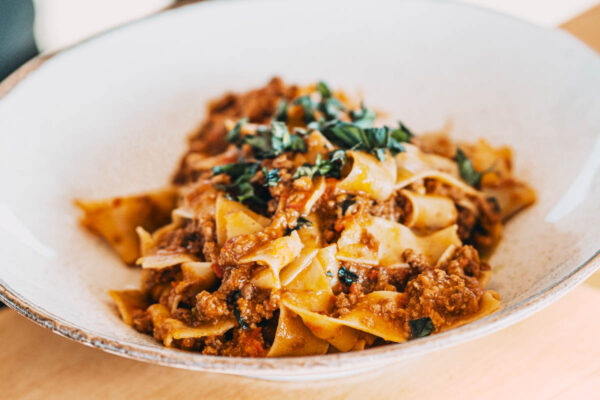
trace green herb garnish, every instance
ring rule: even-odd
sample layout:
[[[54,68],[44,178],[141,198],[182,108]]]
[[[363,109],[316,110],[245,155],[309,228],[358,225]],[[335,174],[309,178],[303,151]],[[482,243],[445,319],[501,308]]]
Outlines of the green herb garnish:
[[[304,176],[307,176],[311,179],[317,176],[326,176],[338,179],[341,177],[341,170],[346,161],[345,151],[341,150],[337,150],[329,153],[329,159],[323,159],[320,153],[318,154],[314,165],[306,163],[302,166],[298,167],[293,175],[293,179],[297,179]]]
[[[379,128],[362,128],[353,123],[339,122],[335,124],[323,124],[322,133],[330,140],[342,148],[360,150],[368,152],[376,156],[379,161],[385,161],[386,149],[393,155],[406,151],[402,143],[406,141],[404,132],[399,129],[392,129],[386,126]]]
[[[251,146],[255,157],[259,159],[274,158],[288,151],[297,152],[306,152],[306,144],[301,136],[294,134],[290,134],[285,123],[278,121],[272,121],[270,127],[262,126],[258,127],[256,134],[250,135],[241,135],[241,127],[246,120],[240,120],[235,126],[227,135],[227,141],[235,144],[240,148],[243,144],[247,144]]]
[[[254,162],[241,162],[239,163],[233,163],[215,166],[212,169],[213,176],[221,174],[226,174],[230,176],[233,183],[237,180],[243,180],[241,181],[249,180],[253,176],[257,169],[259,164]]]
[[[416,338],[428,336],[435,331],[435,327],[430,317],[424,317],[422,318],[416,319],[409,321],[409,325],[411,330],[412,338]]]
[[[229,184],[224,184],[220,183],[215,185],[216,188],[225,192],[230,199],[246,204],[251,208],[259,212],[264,211],[271,196],[268,190],[263,186],[251,181],[258,170],[260,166],[260,162],[241,162],[212,167],[213,176],[221,174],[225,174],[229,175],[231,179]]]
[[[237,304],[238,299],[241,297],[241,293],[239,291],[235,291],[232,297],[233,308],[233,312],[236,319],[238,323],[239,328],[240,328],[245,330],[249,328],[249,326],[243,318],[242,319],[241,313]]]
[[[281,99],[278,104],[274,115],[274,120],[283,122],[287,121],[288,104],[286,100],[285,99]]]
[[[297,220],[294,228],[288,228],[286,231],[285,235],[288,235],[292,233],[292,232],[303,228],[312,226],[312,222],[304,217],[300,216]]]
[[[347,286],[351,286],[353,284],[352,283],[356,282],[358,278],[357,274],[349,270],[344,267],[341,267],[338,271],[338,278],[343,284]]]
[[[343,201],[341,204],[342,212],[342,213],[344,216],[348,208],[352,205],[356,203],[355,196],[353,195],[348,195]]]
[[[304,116],[304,120],[307,124],[315,120],[314,111],[314,106],[313,102],[309,96],[305,95],[297,98],[293,102],[293,104],[301,106],[303,110]]]
[[[317,90],[321,96],[321,100],[317,106],[318,110],[324,114],[325,120],[330,120],[337,119],[340,112],[346,109],[345,108],[341,101],[334,97],[332,91],[325,82],[319,81],[317,84]]]
[[[293,232],[303,228],[306,227],[312,226],[312,222],[303,217],[297,217],[299,218],[296,220],[296,224],[297,225],[292,228],[287,228],[285,232],[286,236]]]
[[[237,144],[241,142],[242,141],[241,128],[242,126],[248,122],[248,118],[242,118],[235,124],[234,128],[229,131],[226,136],[226,140],[231,143]]]
[[[332,97],[332,92],[329,87],[325,82],[321,81],[319,81],[316,86],[316,88],[319,93],[323,99],[326,99]]]
[[[331,97],[321,101],[318,105],[318,109],[324,114],[326,120],[330,120],[337,119],[340,112],[345,109],[342,103],[338,99]]]
[[[274,169],[268,170],[266,167],[262,167],[262,172],[264,176],[265,181],[264,185],[269,187],[270,186],[276,186],[280,180],[279,169]]]
[[[297,219],[296,227],[293,229],[297,230],[306,227],[310,227],[312,226],[312,222],[309,220],[301,216]]]
[[[349,114],[354,124],[362,128],[368,128],[372,127],[374,122],[376,118],[376,113],[374,110],[366,108],[363,102],[361,102],[361,108],[358,110],[351,110]]]
[[[411,130],[407,127],[400,121],[398,121],[398,123],[399,127],[395,130],[394,130],[396,137],[400,140],[405,142],[409,142],[411,138],[415,136]]]
[[[455,159],[458,165],[459,174],[464,181],[470,185],[475,187],[479,186],[480,181],[483,174],[476,171],[471,161],[459,147],[456,152],[456,157]]]

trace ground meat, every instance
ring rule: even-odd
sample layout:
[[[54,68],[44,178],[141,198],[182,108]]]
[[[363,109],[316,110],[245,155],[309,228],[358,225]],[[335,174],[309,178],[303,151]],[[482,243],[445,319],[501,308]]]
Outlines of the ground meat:
[[[230,340],[226,340],[222,337],[210,337],[205,340],[205,346],[201,353],[208,355],[219,355],[239,357],[264,357],[267,352],[262,332],[262,328],[258,327],[253,329],[234,329],[233,336]]]
[[[178,170],[173,179],[174,184],[185,184],[194,180],[194,173],[188,161],[188,156],[195,153],[200,154],[218,154],[226,150],[227,144],[224,138],[226,133],[225,122],[228,119],[236,120],[246,116],[252,123],[263,123],[268,122],[276,110],[278,102],[282,99],[291,99],[296,96],[299,89],[295,86],[286,86],[281,79],[276,77],[271,80],[266,86],[241,94],[229,93],[210,103],[206,120],[199,128],[197,132],[190,138],[190,150],[182,159]]]
[[[135,310],[132,316],[132,323],[134,328],[139,332],[149,334],[153,333],[153,325],[151,315],[145,311],[141,310]]]
[[[418,253],[411,249],[405,249],[402,255],[404,260],[409,266],[412,274],[417,274],[421,273],[426,270],[432,268],[425,258],[423,254]]]
[[[393,196],[386,200],[378,202],[374,201],[372,203],[368,209],[368,213],[374,216],[383,218],[401,223],[403,224],[412,211],[412,204],[401,194],[399,193],[395,196]]]
[[[280,297],[278,292],[269,290],[255,288],[252,284],[246,284],[242,289],[242,296],[238,298],[236,305],[244,322],[252,327],[254,327],[263,320],[272,318],[274,313],[279,307],[279,301]],[[247,288],[253,288],[250,290]]]
[[[201,338],[184,338],[186,339],[174,340],[173,342],[173,346],[184,350],[191,351],[201,351],[204,347],[204,340]]]
[[[197,325],[197,320],[194,315],[193,311],[188,309],[182,308],[178,308],[173,312],[172,312],[170,317],[181,321],[185,323],[186,325],[193,326]]]
[[[377,303],[372,303],[368,305],[369,312],[384,319],[388,321],[397,321],[402,324],[406,319],[407,314],[405,308],[404,299],[401,297],[399,302],[393,299],[389,299],[383,300]]]
[[[486,263],[480,260],[477,250],[473,247],[469,245],[465,245],[458,249],[453,256],[448,262],[441,266],[442,269],[446,270],[449,274],[479,278],[484,270],[485,271],[490,270],[490,266]]]
[[[161,297],[163,293],[171,288],[171,283],[182,279],[181,269],[179,265],[160,269],[142,269],[142,277],[141,290],[151,298],[156,301]]]
[[[377,276],[377,283],[374,290],[390,290],[390,285],[395,288],[396,291],[404,291],[404,290],[412,271],[410,268],[406,268],[402,266],[394,267],[380,268]]]
[[[245,265],[233,266],[226,266],[224,269],[222,281],[218,291],[228,296],[244,287],[244,285],[248,283],[253,275],[256,269],[259,268],[256,264],[243,264]]]
[[[368,307],[369,313],[389,321],[397,321],[402,324],[405,321],[406,313],[404,309],[405,305],[404,299],[402,296],[399,301],[392,299],[388,299],[382,300],[376,303],[368,302]],[[341,293],[335,296],[334,306],[331,315],[336,318],[344,317],[357,307],[357,303],[366,295],[362,291],[362,286],[357,282],[352,284],[348,293]],[[363,322],[368,325],[374,322],[369,315]],[[386,289],[394,292],[394,287]],[[387,290],[385,289],[377,289],[380,290]]]
[[[203,286],[203,282],[195,280],[183,280],[174,284],[170,291],[166,305],[168,309],[172,310],[179,307],[187,308],[188,309],[193,307],[197,301],[197,296]]]
[[[403,279],[404,272],[407,268],[388,268],[381,266],[374,266],[366,264],[362,264],[349,262],[343,262],[341,267],[357,275],[357,279],[352,285],[348,286],[341,282],[339,286],[334,287],[334,293],[338,293],[343,292],[348,293],[353,285],[355,292],[362,294],[367,294],[376,290],[380,290],[397,291],[399,286],[404,286],[399,284]]]
[[[335,318],[343,317],[349,313],[354,306],[360,299],[363,295],[359,284],[354,284],[350,287],[350,291],[347,293],[343,293],[338,294],[335,298],[334,305],[331,315]]]
[[[217,260],[218,256],[218,249],[216,243],[216,235],[215,222],[213,217],[201,216],[197,219],[191,220],[185,220],[180,227],[166,233],[161,237],[157,246],[158,251],[162,250],[170,252],[181,252],[194,255],[201,260],[213,262]]]
[[[457,207],[458,211],[457,221],[458,229],[458,234],[461,240],[465,241],[470,238],[474,227],[477,221],[477,217],[473,211],[467,208]]]
[[[406,293],[408,297],[406,310],[409,320],[430,316],[437,330],[451,323],[455,318],[475,313],[479,310],[479,302],[483,292],[477,280],[473,278],[452,274],[440,269],[427,269],[407,283]]]
[[[427,194],[439,195],[440,196],[449,197],[456,202],[458,202],[463,199],[466,195],[463,190],[453,185],[450,185],[438,180],[434,179],[425,179],[424,184]]]
[[[501,229],[501,220],[496,201],[493,199],[485,199],[477,197],[469,196],[463,192],[460,188],[432,179],[425,179],[424,185],[427,193],[449,197],[457,204],[458,214],[458,218],[457,223],[459,228],[458,232],[460,237],[464,242],[477,245],[480,248],[492,248],[499,238],[499,233],[498,229]],[[467,201],[476,206],[476,211],[467,208],[460,205],[462,201]]]
[[[226,296],[221,292],[210,293],[206,291],[201,291],[196,297],[196,319],[200,322],[207,322],[212,321],[231,315],[231,310],[226,300]]]
[[[373,202],[368,198],[361,196],[338,192],[334,184],[329,181],[325,191],[313,209],[319,215],[320,223],[320,227],[323,233],[323,237],[327,243],[332,243],[337,241],[347,222],[351,221],[355,215],[366,215]]]
[[[195,311],[193,324],[217,320],[234,315],[237,318],[242,320],[244,324],[252,328],[256,327],[261,321],[271,319],[274,313],[279,307],[279,292],[258,288],[251,282],[251,278],[260,267],[255,265],[243,265],[225,268],[222,283],[218,290],[212,293],[205,291],[198,293],[195,299]]]
[[[201,222],[199,219],[200,234],[203,240],[202,253],[204,257],[205,261],[213,262],[217,262],[218,258],[218,252],[216,232],[216,224],[213,218],[203,218]]]

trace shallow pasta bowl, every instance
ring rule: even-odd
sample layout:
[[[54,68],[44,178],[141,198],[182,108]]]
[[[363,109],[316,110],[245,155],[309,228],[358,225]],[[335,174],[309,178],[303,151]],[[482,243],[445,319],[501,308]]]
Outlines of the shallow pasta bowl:
[[[115,30],[49,57],[34,59],[0,86],[0,292],[0,299],[28,317],[62,335],[118,355],[177,367],[274,379],[305,379],[343,375],[370,369],[488,334],[511,324],[544,307],[580,283],[600,265],[600,58],[578,41],[561,32],[534,27],[520,21],[467,6],[425,1],[310,1],[299,2],[252,1],[209,2],[169,11]],[[510,144],[515,150],[516,175],[535,186],[540,200],[510,222],[491,263],[495,268],[490,287],[500,293],[504,306],[499,312],[469,325],[423,339],[351,353],[280,359],[245,359],[207,356],[165,348],[120,321],[107,290],[138,286],[139,270],[125,267],[106,245],[80,228],[72,200],[142,192],[165,185],[185,147],[185,136],[202,119],[205,101],[229,89],[241,90],[262,84],[274,73],[301,84],[324,78],[334,87],[364,94],[370,104],[403,121],[417,132],[438,129],[451,120],[453,137],[463,141],[484,137],[493,144]]]

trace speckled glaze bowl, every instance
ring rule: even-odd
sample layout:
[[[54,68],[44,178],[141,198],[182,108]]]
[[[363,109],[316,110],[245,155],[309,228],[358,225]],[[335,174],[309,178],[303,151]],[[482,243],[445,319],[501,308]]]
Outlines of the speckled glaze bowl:
[[[591,274],[600,264],[600,58],[582,44],[562,32],[544,29],[475,8],[445,2],[411,1],[308,0],[290,3],[285,1],[209,2],[173,10],[121,27],[51,56],[34,59],[0,85],[0,299],[24,315],[59,334],[118,355],[170,366],[272,379],[299,380],[339,376],[371,369],[485,335],[512,324],[556,300]],[[139,270],[125,267],[104,243],[77,226],[74,197],[102,197],[144,191],[165,185],[185,147],[185,135],[202,119],[205,101],[229,89],[244,89],[263,84],[274,73],[301,84],[324,78],[333,86],[364,94],[370,105],[385,110],[418,131],[438,129],[450,120],[457,139],[486,138],[494,144],[509,144],[515,149],[517,174],[537,188],[539,201],[508,224],[504,239],[491,261],[495,268],[490,287],[500,292],[504,306],[500,312],[459,329],[405,343],[351,353],[298,358],[252,359],[214,357],[164,348],[149,337],[136,332],[121,322],[106,292],[112,288],[138,287]]]

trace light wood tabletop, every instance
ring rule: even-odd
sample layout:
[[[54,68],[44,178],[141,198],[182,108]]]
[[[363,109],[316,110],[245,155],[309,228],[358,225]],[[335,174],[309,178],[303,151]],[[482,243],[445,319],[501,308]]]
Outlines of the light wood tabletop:
[[[0,310],[0,399],[212,399],[280,399],[365,399],[369,398],[388,399],[476,398],[480,399],[497,398],[541,399],[600,398],[600,348],[598,344],[600,299],[600,275],[598,273],[567,296],[528,319],[492,335],[354,377],[306,383],[278,383],[214,374],[173,369],[125,359],[93,349],[54,334],[8,309]],[[600,5],[584,14],[561,26],[600,52]]]

